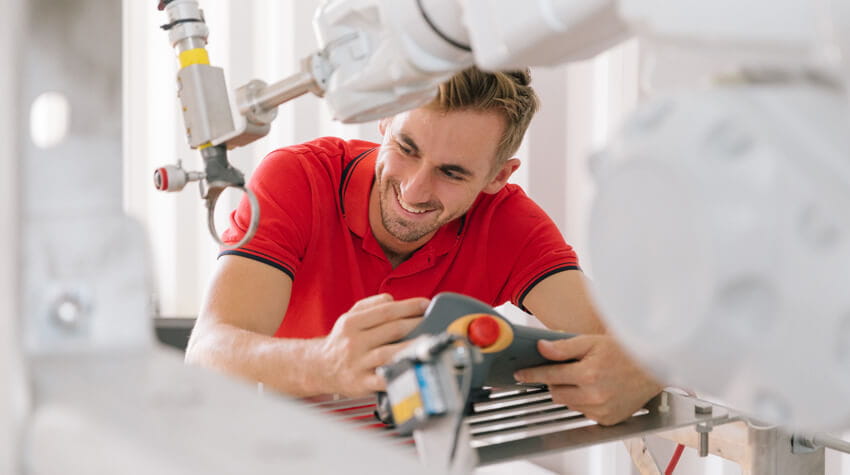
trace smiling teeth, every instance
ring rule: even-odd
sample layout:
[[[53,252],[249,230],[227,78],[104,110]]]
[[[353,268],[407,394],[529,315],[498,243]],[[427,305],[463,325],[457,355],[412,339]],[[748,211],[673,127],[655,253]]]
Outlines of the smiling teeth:
[[[400,196],[396,190],[396,192],[397,200],[401,207],[406,211],[415,214],[422,214],[431,210],[418,210],[410,208],[403,202]]]
[[[426,212],[429,210],[417,210],[409,208],[400,200],[399,201],[399,202],[404,210],[415,214],[421,214]]]

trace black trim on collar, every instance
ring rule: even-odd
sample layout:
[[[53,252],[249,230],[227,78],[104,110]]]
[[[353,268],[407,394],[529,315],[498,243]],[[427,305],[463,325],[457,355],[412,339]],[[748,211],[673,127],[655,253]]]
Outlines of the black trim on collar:
[[[345,215],[344,194],[345,191],[351,178],[351,171],[356,163],[358,163],[368,154],[379,147],[374,147],[359,154],[347,164],[343,170],[340,182],[339,191],[339,197],[340,209],[343,216]]]
[[[465,228],[466,220],[467,215],[465,213],[460,219],[459,228],[457,232],[457,236],[460,236]]]

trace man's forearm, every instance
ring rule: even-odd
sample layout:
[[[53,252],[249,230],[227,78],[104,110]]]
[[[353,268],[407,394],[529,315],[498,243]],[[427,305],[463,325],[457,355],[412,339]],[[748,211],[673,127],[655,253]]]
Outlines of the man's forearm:
[[[322,387],[320,376],[317,370],[321,339],[282,339],[260,334],[222,323],[212,323],[200,326],[194,330],[186,351],[186,362],[218,370],[252,381],[262,382],[266,386],[297,397],[309,396],[326,392]]]

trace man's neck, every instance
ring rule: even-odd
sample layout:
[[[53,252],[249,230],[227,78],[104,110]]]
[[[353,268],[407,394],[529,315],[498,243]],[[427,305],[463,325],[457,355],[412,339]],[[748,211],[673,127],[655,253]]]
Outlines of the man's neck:
[[[393,269],[397,268],[400,264],[407,260],[413,253],[398,253],[388,248],[381,245],[381,247],[390,263]]]

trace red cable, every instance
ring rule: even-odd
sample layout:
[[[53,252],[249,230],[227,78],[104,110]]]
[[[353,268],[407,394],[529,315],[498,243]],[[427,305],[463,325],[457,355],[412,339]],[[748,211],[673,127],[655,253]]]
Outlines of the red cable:
[[[672,475],[677,465],[682,454],[684,449],[684,445],[678,444],[665,471],[665,475]]]

